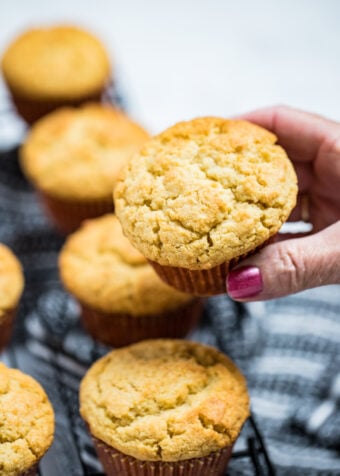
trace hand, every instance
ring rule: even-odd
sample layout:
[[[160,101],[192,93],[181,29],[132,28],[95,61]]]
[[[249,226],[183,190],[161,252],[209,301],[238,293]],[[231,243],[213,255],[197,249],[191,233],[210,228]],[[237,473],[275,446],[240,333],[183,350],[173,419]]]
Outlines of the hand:
[[[238,264],[227,276],[227,291],[231,298],[240,301],[248,301],[265,300],[290,294],[306,289],[322,285],[340,283],[340,124],[316,115],[282,106],[251,112],[241,117],[264,127],[277,135],[279,144],[285,149],[295,168],[298,177],[299,193],[297,203],[288,221],[296,221],[305,218],[307,197],[309,220],[313,226],[313,233],[301,238],[289,239],[266,246],[258,253]]]

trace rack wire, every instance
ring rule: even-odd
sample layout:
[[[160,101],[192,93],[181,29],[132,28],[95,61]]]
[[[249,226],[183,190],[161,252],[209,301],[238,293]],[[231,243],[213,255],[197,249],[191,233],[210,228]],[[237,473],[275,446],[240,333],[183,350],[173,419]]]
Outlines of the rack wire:
[[[11,346],[0,357],[6,363],[27,372],[41,382],[53,404],[56,415],[56,429],[55,440],[51,448],[42,460],[39,469],[39,476],[103,476],[102,468],[96,456],[91,440],[79,415],[78,393],[79,383],[90,364],[109,351],[106,347],[96,343],[85,333],[79,323],[79,310],[76,304],[62,289],[59,281],[57,267],[57,257],[64,239],[56,233],[42,211],[33,190],[22,175],[18,162],[18,151],[13,142],[11,148],[0,139],[0,241],[9,245],[24,265],[26,285],[17,318],[17,322]],[[237,442],[226,474],[230,476],[242,475],[273,476],[275,472],[258,422],[251,416],[246,423]],[[18,132],[17,142],[23,138],[24,128],[15,115],[10,105],[4,105],[0,110],[0,122]],[[108,96],[109,101],[123,108],[124,102],[112,84]]]

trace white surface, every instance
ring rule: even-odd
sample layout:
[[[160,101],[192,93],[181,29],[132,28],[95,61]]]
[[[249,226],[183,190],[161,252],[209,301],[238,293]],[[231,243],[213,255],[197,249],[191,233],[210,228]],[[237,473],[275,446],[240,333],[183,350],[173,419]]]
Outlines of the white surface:
[[[265,105],[284,103],[316,112],[340,120],[340,1],[334,0],[231,0],[123,0],[57,0],[50,2],[43,0],[0,0],[0,52],[4,50],[9,41],[25,28],[46,23],[71,22],[87,27],[101,37],[114,58],[121,83],[128,98],[131,113],[154,133],[179,120],[200,115],[217,115],[228,116]]]

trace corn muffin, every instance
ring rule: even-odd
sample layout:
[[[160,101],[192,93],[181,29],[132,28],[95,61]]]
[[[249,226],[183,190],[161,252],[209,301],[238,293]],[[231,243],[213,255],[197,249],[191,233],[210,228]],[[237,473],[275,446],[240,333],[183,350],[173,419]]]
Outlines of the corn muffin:
[[[132,476],[153,474],[158,476],[201,475],[223,475],[234,444],[249,413],[249,399],[244,378],[235,365],[225,355],[213,348],[198,343],[182,340],[160,339],[145,341],[111,352],[94,364],[82,380],[80,390],[80,412],[88,427],[107,475],[128,474]]]
[[[137,155],[129,162],[115,188],[115,200],[116,212],[125,233],[135,247],[151,262],[163,280],[181,290],[199,295],[211,295],[225,292],[225,279],[229,268],[232,264],[256,250],[276,234],[296,203],[297,189],[297,178],[293,167],[284,150],[276,144],[276,136],[263,128],[245,121],[206,117],[179,123],[148,141]]]
[[[88,100],[99,101],[109,81],[111,67],[107,52],[99,40],[90,33],[75,26],[67,25],[54,26],[30,29],[21,35],[11,43],[2,58],[2,72],[12,96],[15,105],[20,115],[30,124],[42,116],[56,108],[66,105],[78,105]]]
[[[9,248],[0,243],[0,352],[5,347],[10,339],[12,332],[16,310],[24,287],[24,279],[21,265],[18,260]]]
[[[33,127],[20,151],[20,158],[23,171],[38,191],[47,211],[61,232],[67,233],[77,229],[84,219],[102,215],[113,210],[112,190],[122,166],[126,164],[131,155],[137,152],[148,137],[147,132],[121,112],[109,106],[91,103],[79,108],[63,108],[53,112],[37,122]]]
[[[123,235],[119,221],[112,213],[101,217],[86,221],[79,230],[68,238],[61,252],[59,262],[61,280],[66,288],[80,303],[82,319],[85,327],[94,338],[106,344],[118,347],[147,338],[156,337],[182,337],[192,329],[200,317],[201,301],[188,294],[180,292],[165,284],[158,276],[146,260],[129,242]]]
[[[32,476],[36,474],[37,465],[52,443],[54,431],[54,412],[46,394],[38,382],[31,377],[15,369],[11,369],[0,363],[0,476]]]

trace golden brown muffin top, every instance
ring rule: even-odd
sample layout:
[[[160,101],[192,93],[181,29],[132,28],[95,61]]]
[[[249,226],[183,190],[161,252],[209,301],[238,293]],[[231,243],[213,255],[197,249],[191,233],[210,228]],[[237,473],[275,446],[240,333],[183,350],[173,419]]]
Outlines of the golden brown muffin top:
[[[88,32],[74,26],[65,25],[51,27],[30,29],[18,37],[8,48],[4,54],[2,61],[2,68],[4,76],[13,91],[19,96],[39,100],[65,100],[80,99],[100,92],[108,81],[110,74],[110,62],[104,47],[98,39]]]
[[[83,303],[97,310],[110,313],[125,313],[137,316],[142,315],[155,314],[174,310],[190,302],[194,297],[178,291],[163,283],[145,259],[129,242],[123,235],[119,221],[112,213],[102,217],[86,221],[78,231],[69,236],[60,254],[59,263],[61,278],[67,290]]]
[[[277,137],[263,128],[245,121],[207,117],[177,124],[147,142],[139,154],[129,162],[115,189],[115,206],[125,234],[144,256],[162,265],[196,269],[210,269],[254,249],[277,232],[295,205],[297,192],[297,179],[292,165],[283,149],[275,144]]]
[[[196,343],[183,340],[158,339],[145,341],[111,352],[94,364],[85,376],[81,384],[80,393],[81,414],[89,426],[93,435],[123,453],[142,460],[176,461],[205,456],[231,444],[235,441],[249,413],[249,398],[247,392],[245,379],[236,367],[225,355],[213,348]]]
[[[0,243],[0,323],[7,311],[15,309],[21,296],[24,285],[24,279],[21,264],[12,252],[8,247]]]
[[[44,454],[52,443],[54,431],[54,414],[50,403],[42,387],[31,377],[15,369],[11,369],[0,363],[0,476],[19,476],[37,462]]]
[[[44,117],[33,126],[21,151],[21,164],[29,179],[45,192],[57,198],[67,200],[98,200],[112,197],[112,189],[121,168],[127,161],[142,145],[148,137],[146,131],[127,117],[124,113],[109,106],[92,103],[80,108],[62,108]]]

